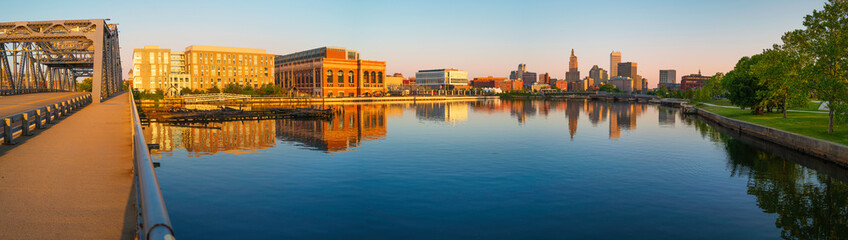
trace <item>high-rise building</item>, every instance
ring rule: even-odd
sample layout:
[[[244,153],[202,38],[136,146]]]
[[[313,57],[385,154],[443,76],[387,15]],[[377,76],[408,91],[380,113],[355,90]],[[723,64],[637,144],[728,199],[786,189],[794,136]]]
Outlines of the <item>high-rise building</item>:
[[[236,84],[242,86],[249,86],[257,88],[265,84],[274,84],[274,55],[266,53],[266,50],[262,49],[227,47],[205,46],[192,45],[185,49],[185,56],[187,67],[187,71],[191,77],[191,89],[207,89],[213,87],[224,88],[230,84]]]
[[[551,82],[551,79],[549,74],[547,73],[543,73],[545,74],[541,74],[538,76],[539,81],[538,82],[547,84],[551,85],[555,85],[555,82]]]
[[[622,53],[613,51],[610,55],[610,74],[611,74],[610,78],[617,76],[621,76],[619,75],[618,74],[618,64],[621,63],[621,54]]]
[[[467,72],[456,69],[436,69],[432,70],[419,70],[416,74],[416,85],[437,89],[441,88],[446,89],[452,89],[458,86],[468,86]]]
[[[524,72],[521,79],[522,79],[524,84],[527,89],[531,88],[531,85],[533,85],[537,83],[537,74],[534,72]],[[544,82],[539,82],[542,83]]]
[[[274,60],[274,66],[276,70],[276,80],[283,88],[314,96],[325,96],[329,97],[340,96],[372,96],[386,91],[384,80],[386,63],[382,61],[361,60],[359,52],[338,47],[323,47],[284,55],[278,55]]]
[[[671,70],[660,70],[659,73],[659,84],[673,84],[677,83],[676,78],[676,70],[669,69]]]
[[[631,85],[633,91],[641,91],[642,89],[641,76],[638,75],[637,70],[637,63],[631,62],[625,62],[623,63],[619,63],[617,68],[618,72],[617,76],[625,77],[629,77],[633,81]]]
[[[589,73],[589,77],[593,79],[595,79],[595,84],[597,85],[601,85],[606,84],[609,77],[607,71],[602,68],[600,68],[596,65],[594,65],[590,71]]]
[[[528,79],[520,79],[522,78],[524,73],[527,72],[526,65],[523,63],[522,63],[518,65],[518,69],[510,72],[510,79],[515,80],[522,80],[526,81]]]
[[[566,78],[565,80],[569,82],[578,81],[580,80],[580,73],[578,69],[578,60],[577,56],[575,56],[573,48],[571,54],[569,61],[569,70],[566,74]]]

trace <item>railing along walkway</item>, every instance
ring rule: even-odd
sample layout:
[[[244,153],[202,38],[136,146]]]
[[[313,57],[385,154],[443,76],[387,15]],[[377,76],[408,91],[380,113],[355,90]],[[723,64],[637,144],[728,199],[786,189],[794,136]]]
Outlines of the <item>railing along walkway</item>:
[[[128,94],[122,94],[97,105],[90,105],[81,109],[47,129],[23,140],[22,144],[0,147],[0,209],[0,239],[132,239],[136,237],[138,225],[138,215],[136,207],[136,192],[133,187],[133,149],[131,117],[131,105]]]

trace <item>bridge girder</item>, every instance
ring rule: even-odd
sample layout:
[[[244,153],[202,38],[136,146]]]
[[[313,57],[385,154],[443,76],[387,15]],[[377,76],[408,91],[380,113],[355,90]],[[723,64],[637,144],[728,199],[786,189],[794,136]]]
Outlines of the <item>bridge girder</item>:
[[[67,20],[0,23],[0,92],[10,92],[15,93],[39,91],[74,91],[77,77],[92,77],[92,92],[100,95],[92,99],[95,104],[121,91],[122,74],[120,58],[117,24],[107,24],[105,19],[89,19],[87,20]]]

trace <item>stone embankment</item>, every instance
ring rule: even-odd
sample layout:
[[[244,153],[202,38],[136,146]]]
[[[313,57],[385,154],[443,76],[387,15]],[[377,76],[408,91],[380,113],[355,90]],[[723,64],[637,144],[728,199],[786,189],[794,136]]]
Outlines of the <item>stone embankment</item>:
[[[697,114],[702,117],[718,124],[721,126],[731,129],[740,133],[756,137],[788,148],[808,154],[813,156],[831,161],[843,166],[848,166],[848,146],[824,140],[801,135],[760,125],[738,120],[725,117],[702,109],[698,109]]]

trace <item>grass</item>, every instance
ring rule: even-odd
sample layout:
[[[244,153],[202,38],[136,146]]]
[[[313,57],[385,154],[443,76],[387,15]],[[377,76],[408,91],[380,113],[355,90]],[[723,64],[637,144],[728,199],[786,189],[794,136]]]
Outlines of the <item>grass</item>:
[[[819,110],[818,109],[821,104],[821,102],[816,102],[808,101],[807,106],[789,108],[789,110],[794,110],[813,111],[819,111]],[[717,105],[728,106],[733,106],[728,99],[716,99],[718,100],[713,100],[706,102],[708,103]],[[821,111],[819,112],[828,112],[826,111]]]
[[[756,124],[762,125],[807,136],[839,143],[844,145],[848,145],[848,126],[842,126],[839,124],[834,124],[834,133],[827,133],[828,127],[828,115],[820,113],[789,112],[786,119],[782,119],[782,113],[767,113],[759,115],[754,114],[748,109],[725,108],[721,107],[701,106],[702,109],[727,117]]]

